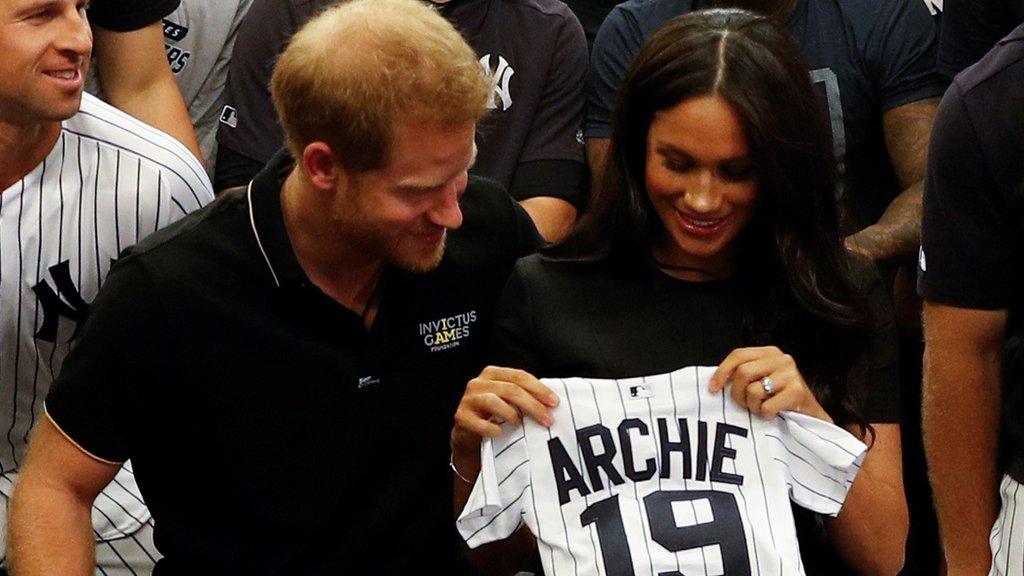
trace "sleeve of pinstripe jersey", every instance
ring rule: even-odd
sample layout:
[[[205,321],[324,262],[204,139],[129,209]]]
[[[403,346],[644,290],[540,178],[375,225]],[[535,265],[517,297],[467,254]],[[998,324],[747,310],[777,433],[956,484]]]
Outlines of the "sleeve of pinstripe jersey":
[[[522,510],[530,485],[529,456],[525,439],[526,431],[524,426],[506,426],[501,436],[493,439],[485,439],[481,445],[481,470],[467,503],[457,521],[458,530],[471,548],[508,537],[522,524]]]
[[[779,435],[775,444],[776,459],[782,461],[791,500],[804,508],[820,513],[835,516],[839,513],[850,487],[859,471],[867,450],[866,446],[845,430],[827,422],[798,413],[786,412],[779,420]]]

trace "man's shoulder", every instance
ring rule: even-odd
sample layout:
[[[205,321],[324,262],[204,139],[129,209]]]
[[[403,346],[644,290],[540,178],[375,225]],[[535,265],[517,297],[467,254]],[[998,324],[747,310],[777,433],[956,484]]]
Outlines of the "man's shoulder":
[[[643,41],[670,19],[692,11],[692,1],[688,0],[628,0],[613,8],[606,20],[609,23],[628,22],[636,26],[643,33]]]
[[[954,82],[962,94],[966,95],[971,93],[986,92],[983,88],[991,82],[1004,78],[1009,78],[1015,82],[1019,81],[1021,70],[1024,65],[1024,23],[1011,32],[980,60],[960,73],[955,77]],[[1017,90],[1017,94],[1024,98],[1024,90]]]
[[[560,0],[497,0],[508,10],[516,11],[540,20],[560,23],[569,20],[575,20],[576,16],[572,11],[567,4]]]
[[[217,201],[176,221],[146,237],[123,253],[124,257],[132,257],[146,263],[185,261],[191,259],[198,261],[208,261],[214,268],[218,260],[217,249],[222,248],[232,250],[245,243],[247,203],[244,189],[220,195]],[[180,268],[173,265],[163,267],[170,271],[184,271]]]
[[[186,187],[202,205],[213,200],[212,186],[202,165],[186,147],[170,136],[142,122],[87,93],[83,93],[79,112],[62,124],[64,132],[80,138],[82,146],[92,146],[101,153],[91,156],[98,161],[105,151],[114,156],[116,165],[132,166],[159,171],[162,175],[173,176],[158,183],[173,194]],[[88,160],[89,155],[79,155],[80,159]]]

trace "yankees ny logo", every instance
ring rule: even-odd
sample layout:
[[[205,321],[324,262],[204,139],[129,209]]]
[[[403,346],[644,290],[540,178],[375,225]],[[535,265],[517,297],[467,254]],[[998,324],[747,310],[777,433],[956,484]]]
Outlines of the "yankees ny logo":
[[[490,64],[491,56],[489,53],[481,57],[479,61],[484,71],[491,79],[492,87],[495,93],[495,98],[488,103],[488,109],[494,109],[498,108],[497,100],[500,99],[501,103],[501,110],[506,111],[511,107],[513,103],[510,90],[510,81],[515,71],[503,57],[499,55],[497,67],[492,69]]]
[[[63,316],[75,322],[76,326],[70,340],[75,339],[88,313],[89,306],[84,300],[72,280],[68,261],[64,261],[49,268],[50,274],[57,288],[56,294],[46,280],[42,280],[32,288],[43,311],[44,321],[35,335],[37,339],[49,342],[55,342],[57,336],[59,317]]]

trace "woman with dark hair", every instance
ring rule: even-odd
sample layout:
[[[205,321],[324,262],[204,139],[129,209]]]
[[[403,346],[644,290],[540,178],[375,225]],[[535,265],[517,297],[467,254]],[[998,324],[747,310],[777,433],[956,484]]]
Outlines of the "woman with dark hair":
[[[670,21],[639,51],[618,94],[609,160],[590,211],[565,241],[519,263],[500,305],[493,342],[493,363],[519,370],[491,368],[469,384],[459,408],[453,433],[453,464],[461,477],[472,478],[478,472],[480,438],[500,433],[496,420],[517,421],[522,413],[546,425],[554,399],[534,377],[622,378],[666,373],[683,366],[717,365],[709,389],[724,390],[754,414],[770,420],[781,411],[794,411],[843,426],[871,447],[839,517],[825,521],[829,541],[849,566],[862,574],[894,574],[902,565],[908,519],[902,485],[895,333],[883,286],[871,266],[846,252],[840,239],[835,195],[837,178],[828,131],[803,63],[788,38],[765,18],[735,9],[694,12]],[[824,532],[806,513],[797,523],[804,559],[821,555]],[[462,509],[470,485],[456,477],[456,505]],[[809,574],[821,568],[837,574],[838,565],[807,563]],[[531,542],[522,535],[510,542]]]

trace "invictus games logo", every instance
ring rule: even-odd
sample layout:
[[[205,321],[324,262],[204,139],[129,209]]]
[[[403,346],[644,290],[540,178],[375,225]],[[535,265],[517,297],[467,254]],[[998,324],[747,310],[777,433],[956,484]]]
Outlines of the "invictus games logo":
[[[419,334],[423,339],[423,343],[432,352],[437,352],[457,347],[462,341],[470,336],[472,326],[477,320],[477,313],[474,309],[467,312],[419,324]]]
[[[506,111],[511,107],[513,103],[510,90],[510,81],[515,72],[504,57],[497,55],[497,65],[493,69],[491,66],[491,54],[486,54],[479,59],[484,72],[491,80],[492,87],[494,91],[494,96],[488,103],[488,109],[497,109],[500,101],[501,110]]]

